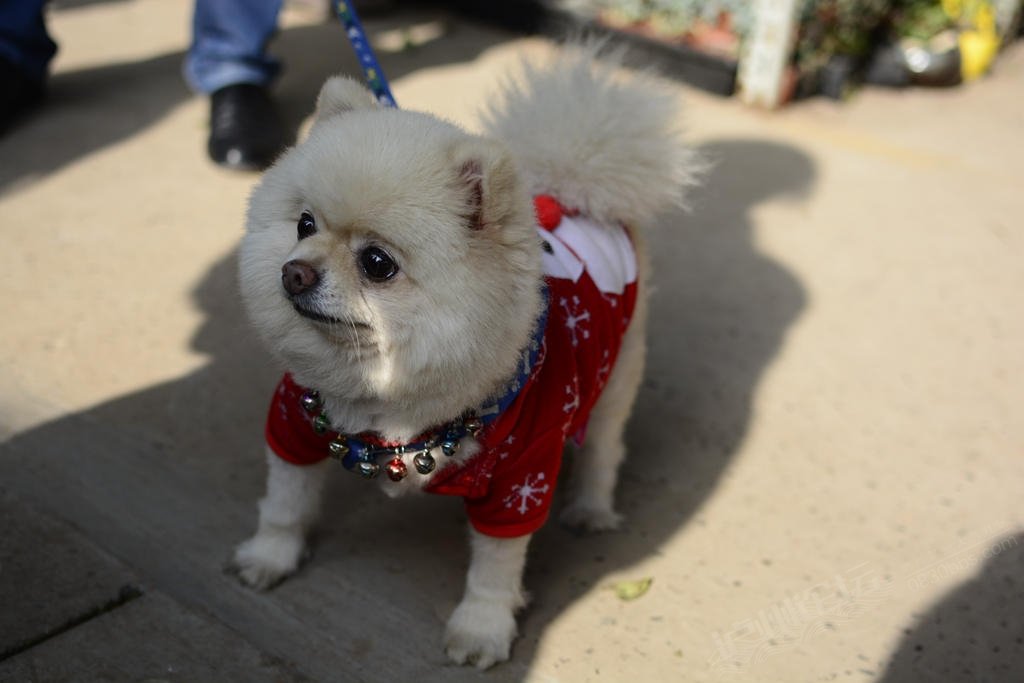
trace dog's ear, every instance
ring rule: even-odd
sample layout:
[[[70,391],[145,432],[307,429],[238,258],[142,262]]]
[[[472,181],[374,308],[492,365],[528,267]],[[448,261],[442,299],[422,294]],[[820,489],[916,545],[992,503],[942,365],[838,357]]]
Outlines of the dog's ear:
[[[351,111],[359,109],[367,109],[379,106],[372,92],[356,81],[348,77],[336,76],[328,79],[323,86],[318,97],[316,109],[316,120],[319,121]]]
[[[456,181],[463,193],[465,204],[464,214],[471,229],[477,230],[501,225],[513,210],[519,198],[519,184],[515,166],[506,148],[496,141],[480,137],[466,137],[455,144],[452,151],[452,164],[456,174]]]

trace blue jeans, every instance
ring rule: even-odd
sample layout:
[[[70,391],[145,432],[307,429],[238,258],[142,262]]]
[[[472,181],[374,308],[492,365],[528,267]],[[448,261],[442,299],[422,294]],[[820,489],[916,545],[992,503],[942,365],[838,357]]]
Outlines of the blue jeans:
[[[195,0],[192,42],[185,60],[184,73],[187,82],[193,89],[207,94],[229,85],[244,83],[268,85],[280,70],[280,64],[266,53],[266,46],[276,30],[277,19],[283,0]]]
[[[225,86],[241,83],[268,85],[280,69],[279,63],[267,54],[265,48],[275,31],[282,0],[195,0],[192,41],[184,65],[185,78],[191,87],[202,93],[210,93]],[[50,61],[56,52],[56,45],[47,33],[42,12],[46,0],[0,0],[0,54],[30,77],[41,82],[45,78]]]

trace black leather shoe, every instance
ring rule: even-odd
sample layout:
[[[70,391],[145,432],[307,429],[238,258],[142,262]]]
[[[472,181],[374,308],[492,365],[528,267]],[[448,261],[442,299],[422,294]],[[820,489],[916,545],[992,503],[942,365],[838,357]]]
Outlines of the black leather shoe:
[[[25,75],[13,64],[0,57],[0,135],[4,134],[19,118],[41,102],[44,91],[42,83],[38,83]]]
[[[216,91],[211,95],[211,114],[208,152],[211,159],[219,165],[236,170],[260,170],[270,165],[283,148],[285,143],[282,123],[266,88],[252,84],[235,84]]]

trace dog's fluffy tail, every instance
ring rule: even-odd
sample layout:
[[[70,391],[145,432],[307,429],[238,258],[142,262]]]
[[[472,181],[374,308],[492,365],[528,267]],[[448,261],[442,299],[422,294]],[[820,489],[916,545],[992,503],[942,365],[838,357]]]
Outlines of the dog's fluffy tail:
[[[505,84],[501,98],[484,113],[484,125],[489,133],[506,143],[525,177],[530,193],[554,195],[563,205],[575,208],[602,222],[646,223],[652,216],[672,205],[684,205],[686,189],[696,183],[701,164],[694,152],[681,139],[681,114],[678,96],[648,73],[621,74],[622,52],[608,54],[599,40],[564,47],[550,65],[524,64],[522,76]]]

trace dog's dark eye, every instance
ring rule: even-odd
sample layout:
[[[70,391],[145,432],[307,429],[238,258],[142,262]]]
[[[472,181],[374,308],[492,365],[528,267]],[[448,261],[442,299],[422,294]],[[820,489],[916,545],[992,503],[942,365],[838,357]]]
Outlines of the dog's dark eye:
[[[299,240],[304,239],[316,233],[316,224],[312,215],[308,212],[303,212],[297,224],[297,234]]]
[[[398,273],[399,267],[387,252],[379,247],[371,246],[362,250],[358,256],[360,266],[365,275],[373,282],[383,282],[391,279]]]

